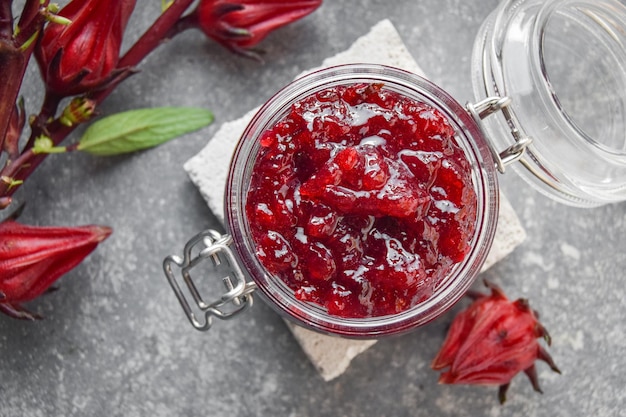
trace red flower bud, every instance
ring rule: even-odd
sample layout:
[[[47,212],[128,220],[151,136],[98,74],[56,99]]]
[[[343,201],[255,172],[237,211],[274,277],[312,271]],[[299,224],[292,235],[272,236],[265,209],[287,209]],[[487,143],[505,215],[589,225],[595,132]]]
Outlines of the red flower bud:
[[[35,50],[37,61],[48,90],[62,97],[80,94],[106,86],[120,71],[116,70],[124,31],[129,18],[134,8],[136,0],[116,0],[112,1],[96,0],[73,0],[57,13],[70,20],[69,24],[49,22],[44,30],[43,35]]]
[[[96,103],[92,100],[82,97],[74,97],[64,109],[59,119],[60,123],[68,127],[88,121],[94,115],[96,107]]]
[[[95,249],[97,245],[111,234],[112,230],[108,227],[91,225],[76,227],[40,227],[24,225],[12,220],[0,223],[0,311],[17,318],[34,319],[39,317],[27,311],[20,304],[34,299],[46,291],[57,279],[80,263],[83,259]]]
[[[467,384],[500,385],[499,393],[500,401],[504,403],[506,391],[512,378],[520,372],[526,373],[536,391],[541,392],[538,381],[534,362],[538,359],[546,361],[554,372],[560,372],[551,357],[538,342],[537,338],[542,337],[550,344],[550,338],[545,328],[539,323],[537,315],[529,306],[528,302],[524,299],[511,302],[498,286],[486,281],[485,285],[492,290],[491,295],[472,294],[475,299],[471,305],[455,317],[443,346],[431,365],[434,370],[448,369],[440,375],[439,382],[449,384]]]
[[[246,50],[256,45],[272,31],[308,15],[321,5],[322,0],[232,0],[202,0],[196,10],[198,25],[205,34],[232,51],[249,55],[255,55]]]

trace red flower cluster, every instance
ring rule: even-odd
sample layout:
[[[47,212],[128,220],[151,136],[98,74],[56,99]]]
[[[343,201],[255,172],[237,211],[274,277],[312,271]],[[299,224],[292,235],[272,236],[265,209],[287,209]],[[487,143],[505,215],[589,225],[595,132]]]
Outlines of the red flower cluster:
[[[124,33],[137,0],[70,0],[62,9],[47,0],[26,0],[19,19],[13,19],[11,2],[0,10],[0,73],[4,76],[0,87],[0,211],[12,204],[12,195],[47,155],[45,150],[56,147],[68,151],[69,147],[57,147],[76,126],[90,120],[99,104],[142,60],[165,40],[189,28],[200,28],[210,37],[234,51],[240,52],[257,44],[271,31],[305,16],[321,4],[321,0],[290,1],[268,0],[236,0],[232,3],[224,0],[173,0],[136,42],[120,57]],[[21,304],[42,294],[62,275],[74,267],[112,232],[109,228],[98,226],[70,228],[36,227],[22,225],[13,221],[0,222],[0,311],[18,318],[34,319],[38,316],[25,310]],[[17,99],[23,78],[32,52],[36,58],[46,90],[40,111],[26,123],[26,111]],[[58,111],[63,98],[76,96],[62,113]],[[31,127],[29,139],[19,146],[24,127]],[[51,146],[35,148],[42,140]]]
[[[475,300],[470,306],[455,317],[443,346],[431,366],[435,370],[448,369],[441,374],[439,381],[446,384],[471,384],[500,385],[499,394],[501,403],[505,401],[505,395],[512,378],[520,372],[524,372],[529,378],[535,390],[541,393],[534,362],[538,359],[545,361],[556,372],[561,373],[549,354],[538,342],[537,338],[543,338],[550,344],[550,337],[546,329],[539,323],[537,315],[529,306],[527,300],[521,299],[511,302],[499,287],[492,283],[485,281],[485,285],[492,290],[490,295],[475,293],[471,294]]]

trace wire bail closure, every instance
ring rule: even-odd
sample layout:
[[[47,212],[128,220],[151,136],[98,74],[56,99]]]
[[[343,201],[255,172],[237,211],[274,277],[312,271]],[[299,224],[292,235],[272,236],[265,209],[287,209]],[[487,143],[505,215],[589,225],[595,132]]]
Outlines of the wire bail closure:
[[[501,111],[509,127],[515,143],[501,152],[494,149],[491,142],[487,140],[497,169],[500,173],[504,173],[506,166],[521,159],[524,154],[527,147],[534,141],[524,133],[519,122],[509,107],[512,101],[510,97],[504,97],[489,97],[477,103],[467,103],[466,108],[479,127],[484,131],[483,127],[482,120],[496,112]]]
[[[252,292],[256,289],[256,284],[252,282],[246,282],[245,277],[230,247],[232,243],[232,237],[209,229],[198,234],[188,241],[184,248],[183,259],[175,255],[168,256],[163,263],[163,268],[166,276],[187,317],[194,328],[205,331],[211,327],[213,317],[223,320],[230,319],[252,306],[253,302]],[[221,279],[227,291],[218,298],[210,302],[205,302],[191,276],[191,272],[197,265],[210,263],[216,273],[219,267],[226,267],[226,276]],[[174,272],[174,265],[179,269],[187,289],[193,300],[193,304],[204,314],[204,321],[200,321],[196,316],[187,297],[179,285]],[[210,278],[215,274],[210,274]]]

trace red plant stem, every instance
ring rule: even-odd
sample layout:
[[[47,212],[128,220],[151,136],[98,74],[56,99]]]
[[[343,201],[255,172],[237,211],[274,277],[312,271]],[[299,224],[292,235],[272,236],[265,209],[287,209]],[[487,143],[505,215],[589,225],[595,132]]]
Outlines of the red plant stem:
[[[130,49],[125,54],[119,61],[118,68],[131,67],[135,66],[164,41],[169,33],[171,28],[175,25],[194,0],[178,0],[173,3],[154,23]]]
[[[26,67],[26,63],[22,52],[12,44],[12,41],[0,37],[0,72],[5,80],[10,81],[0,83],[0,144],[2,145],[11,120],[11,117],[14,111],[22,80]],[[0,145],[0,150],[4,149]]]
[[[0,83],[0,146],[6,139],[7,132],[31,54],[33,50],[33,44],[22,50],[23,43],[36,34],[42,27],[44,20],[39,11],[48,5],[49,0],[26,0],[19,24],[19,35],[14,39],[13,17],[11,10],[11,1],[0,0],[0,72],[6,82]],[[27,161],[32,154],[31,150],[14,159],[6,161],[6,165],[0,172],[0,198],[2,202],[0,210],[10,203],[10,197],[14,191],[15,185],[5,179],[14,179],[12,174],[14,170]],[[6,148],[0,147],[0,154]],[[12,190],[9,194],[6,190]]]
[[[11,5],[11,1],[0,1],[0,72],[5,80],[9,80],[18,75],[23,64],[21,61],[21,55],[15,47],[12,38],[12,23],[13,19]],[[3,82],[0,86],[0,152],[2,151],[5,136],[13,113],[15,100],[20,89],[11,83]]]
[[[13,30],[12,25],[13,18],[11,5],[12,1],[0,1],[0,39],[7,40],[11,40]]]
[[[18,44],[22,44],[30,39],[37,31],[41,29],[44,18],[40,12],[40,11],[48,6],[50,0],[46,0],[42,2],[39,0],[28,0],[24,6],[18,25],[20,30],[16,37],[16,41]]]
[[[12,201],[11,197],[0,197],[0,210],[2,210],[6,208],[10,205]]]
[[[24,149],[30,148],[34,145],[35,139],[43,134],[49,136],[50,129],[53,122],[49,122],[50,119],[54,118],[62,98],[53,93],[46,91],[42,105],[39,113],[31,122],[31,134],[28,142]],[[56,138],[51,138],[56,146],[63,138]]]
[[[172,30],[177,24],[182,15],[195,0],[175,0],[166,11],[162,13],[140,38],[120,59],[117,66],[118,69],[128,69],[128,71],[105,89],[92,93],[89,97],[99,105],[118,85],[132,74],[131,70],[164,41],[180,32]],[[10,163],[0,172],[0,176],[4,176],[18,181],[26,179],[39,165],[47,155],[33,153],[30,147],[27,147],[22,156],[12,163]],[[55,121],[43,127],[34,126],[28,143],[31,147],[38,135],[45,131],[55,144],[60,144],[77,126],[67,127]],[[42,122],[55,115],[58,105],[58,100],[47,94],[42,110],[36,120]],[[0,181],[0,197],[13,195],[20,185],[19,183],[11,185],[4,181]],[[15,103],[15,98],[9,102],[11,106]],[[4,109],[0,108],[0,114],[4,114]],[[9,118],[12,112],[8,112]]]
[[[18,175],[17,175],[21,167],[29,162],[30,159],[36,155],[32,150],[32,148],[29,148],[22,152],[19,157],[12,161],[8,164],[6,169],[2,171],[3,175],[2,176],[3,179],[0,179],[0,187],[5,187],[10,190],[16,186],[12,185],[4,180],[4,178],[9,179],[17,179]],[[12,193],[6,193],[6,195],[12,195]]]

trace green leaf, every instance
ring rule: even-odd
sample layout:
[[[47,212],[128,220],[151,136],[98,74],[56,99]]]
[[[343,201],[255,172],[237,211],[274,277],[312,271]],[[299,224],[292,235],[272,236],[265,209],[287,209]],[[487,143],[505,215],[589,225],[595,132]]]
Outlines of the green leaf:
[[[184,107],[164,107],[160,108],[138,109],[115,114],[102,119],[90,125],[78,143],[76,149],[95,155],[104,156],[122,154],[153,147],[189,132],[198,130],[210,124],[213,120],[212,113],[204,109]]]

